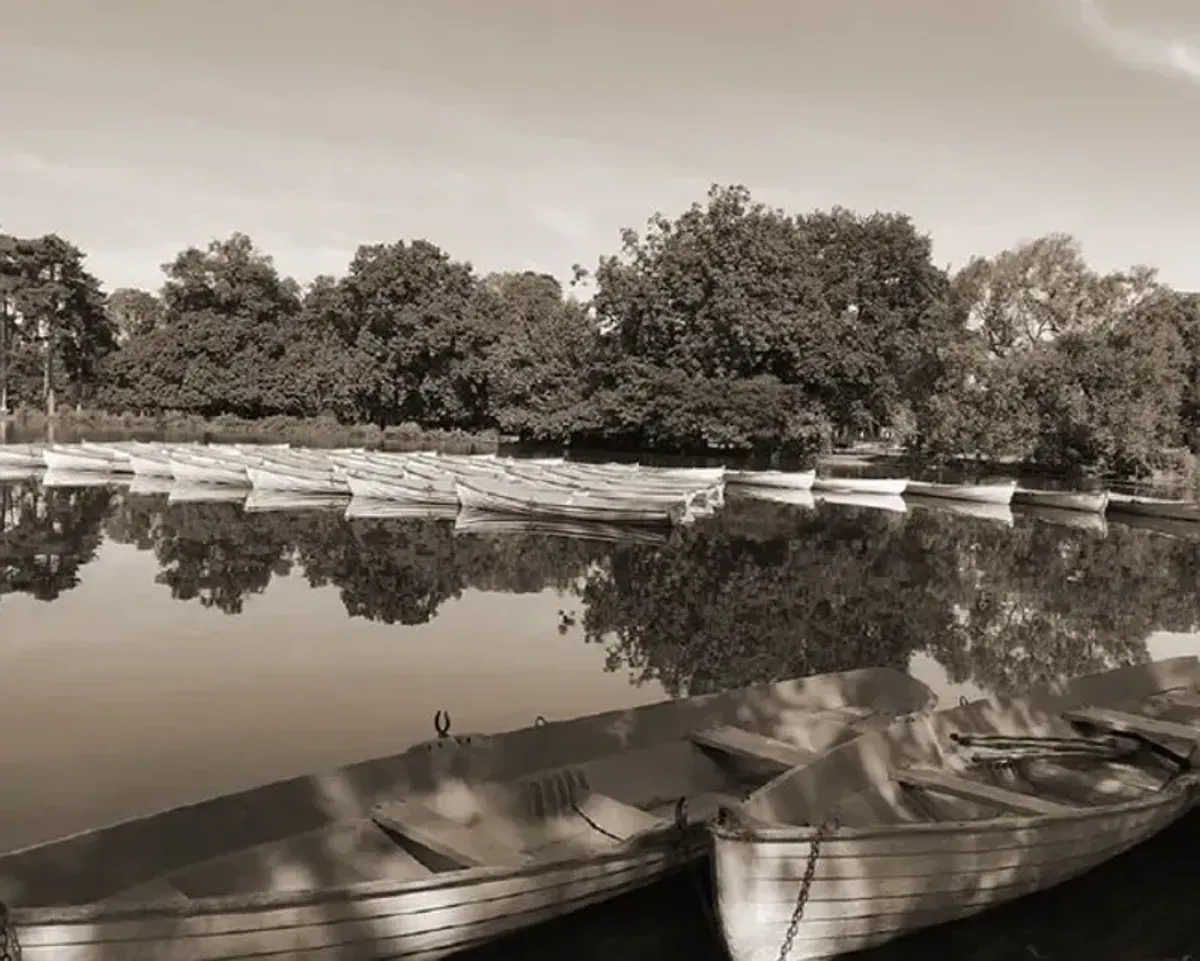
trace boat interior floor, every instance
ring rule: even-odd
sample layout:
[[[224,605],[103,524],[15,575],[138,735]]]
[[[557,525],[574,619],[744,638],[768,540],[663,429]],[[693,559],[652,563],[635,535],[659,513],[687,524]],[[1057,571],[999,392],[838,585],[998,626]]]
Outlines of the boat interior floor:
[[[1181,688],[1111,710],[1091,709],[1065,712],[1049,729],[1027,737],[959,736],[949,750],[967,761],[963,768],[892,768],[883,780],[860,770],[847,779],[848,789],[837,802],[806,823],[833,822],[842,827],[866,827],[890,824],[986,820],[1001,816],[1062,814],[1139,798],[1159,790],[1174,777],[1200,742],[1200,692]]]
[[[426,793],[395,795],[377,801],[364,816],[334,819],[252,845],[243,845],[200,862],[170,864],[170,854],[160,855],[158,872],[138,871],[137,883],[105,895],[104,903],[131,903],[166,897],[176,899],[335,887],[371,880],[411,880],[478,867],[510,867],[603,855],[685,842],[685,828],[698,826],[795,765],[815,757],[817,751],[738,727],[717,725],[676,741],[588,760],[576,765],[545,769],[510,782],[446,778]],[[891,718],[861,709],[841,708],[827,712],[826,743],[849,736],[846,722],[885,725]]]

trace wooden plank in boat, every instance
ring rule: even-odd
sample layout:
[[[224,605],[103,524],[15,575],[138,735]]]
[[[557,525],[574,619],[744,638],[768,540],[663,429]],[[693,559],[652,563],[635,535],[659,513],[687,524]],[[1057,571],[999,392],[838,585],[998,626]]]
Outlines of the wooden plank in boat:
[[[139,905],[153,902],[179,904],[185,903],[189,900],[186,894],[165,879],[159,878],[136,885],[114,894],[104,899],[100,903],[111,906],[122,905]]]
[[[1165,692],[1164,697],[1169,703],[1183,707],[1194,708],[1200,709],[1200,691],[1180,691],[1176,692]]]
[[[1101,708],[1086,708],[1067,711],[1063,715],[1069,721],[1086,724],[1118,733],[1130,733],[1153,737],[1164,737],[1200,743],[1200,725],[1194,725],[1136,714]]]
[[[1024,814],[1043,815],[1059,815],[1079,812],[1079,808],[1012,791],[996,786],[949,774],[941,771],[908,769],[895,771],[892,778],[903,785],[942,793],[983,803]]]
[[[384,829],[411,840],[463,868],[486,866],[517,866],[528,860],[528,855],[489,836],[482,830],[464,825],[446,818],[419,801],[411,800],[394,800],[381,803],[372,808],[371,818]]]
[[[717,725],[688,735],[690,740],[700,747],[743,758],[774,763],[786,769],[811,761],[817,755],[794,745],[758,734],[742,728],[726,725]]]
[[[635,836],[647,834],[667,828],[671,824],[666,820],[604,794],[589,791],[576,801],[575,808],[578,813],[593,825],[612,837],[627,840]]]

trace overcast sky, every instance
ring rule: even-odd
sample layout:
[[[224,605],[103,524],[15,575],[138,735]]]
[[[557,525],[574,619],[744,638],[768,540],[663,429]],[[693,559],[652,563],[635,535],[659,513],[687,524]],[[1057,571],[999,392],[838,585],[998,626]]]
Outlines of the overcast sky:
[[[1173,284],[1200,290],[1200,3],[1191,0],[605,0],[213,0],[0,0],[0,227],[13,233],[60,233],[89,252],[91,267],[108,286],[159,284],[159,265],[181,248],[242,229],[299,279],[343,270],[356,244],[426,236],[482,269],[537,268],[566,276],[570,265],[616,249],[621,226],[640,226],[656,208],[675,215],[715,181],[746,183],[764,201],[798,210],[833,205],[908,211],[935,239],[937,258],[956,264],[1052,229],[1075,233],[1100,268],[1150,262]]]

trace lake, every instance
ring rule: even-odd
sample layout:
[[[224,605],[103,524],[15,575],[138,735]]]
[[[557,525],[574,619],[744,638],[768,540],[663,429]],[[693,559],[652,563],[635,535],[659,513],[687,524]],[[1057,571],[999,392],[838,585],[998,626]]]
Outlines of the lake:
[[[1032,512],[976,518],[935,503],[896,509],[732,499],[722,512],[658,540],[583,539],[529,530],[456,529],[452,518],[346,517],[342,508],[248,511],[240,501],[172,503],[168,495],[122,485],[44,489],[33,479],[0,483],[0,726],[0,850],[256,784],[402,750],[434,735],[433,714],[448,710],[456,733],[498,731],[556,719],[777,678],[869,666],[903,667],[932,686],[945,703],[986,693],[1019,691],[1034,681],[1200,650],[1200,531],[1141,529],[1099,519]],[[990,915],[892,946],[875,957],[1074,958],[1155,961],[1200,954],[1192,889],[1200,821],[1195,815],[1150,845],[1072,885]],[[709,880],[691,875],[515,939],[475,957],[717,959],[724,956],[702,897]]]

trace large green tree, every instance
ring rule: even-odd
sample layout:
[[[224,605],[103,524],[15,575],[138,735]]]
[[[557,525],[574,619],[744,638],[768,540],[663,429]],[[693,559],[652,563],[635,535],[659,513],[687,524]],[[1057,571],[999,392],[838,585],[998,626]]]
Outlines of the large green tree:
[[[116,348],[116,330],[104,311],[104,298],[98,279],[87,270],[82,250],[53,233],[33,239],[0,234],[0,306],[5,378],[10,400],[36,405],[43,403],[47,386],[59,397],[79,404],[90,398],[95,387],[101,361]]]
[[[834,426],[845,430],[877,429],[891,425],[908,406],[909,373],[948,322],[941,306],[948,279],[931,261],[930,241],[904,216],[878,213],[863,217],[840,208],[796,217],[753,201],[747,188],[713,186],[704,204],[695,204],[674,220],[655,214],[643,235],[626,229],[620,254],[602,258],[596,273],[597,292],[593,302],[599,322],[626,357],[663,374],[640,377],[672,383],[684,377],[694,386],[690,392],[730,396],[736,382],[755,379],[783,386],[774,399],[817,418],[828,415]]]
[[[167,278],[161,291],[162,315],[149,332],[131,338],[109,366],[106,399],[111,406],[181,410],[209,416],[228,413],[251,417],[288,412],[285,370],[280,362],[293,333],[301,305],[301,290],[294,281],[279,274],[271,258],[257,249],[247,235],[236,233],[224,240],[211,242],[205,249],[190,247],[162,267]]]
[[[346,392],[359,419],[385,426],[409,421],[442,428],[478,426],[487,416],[486,375],[481,360],[495,334],[479,310],[479,282],[470,264],[453,260],[446,252],[426,240],[360,246],[350,264],[348,274],[322,296],[319,337],[333,336],[350,357]],[[331,350],[335,341],[323,341]]]

